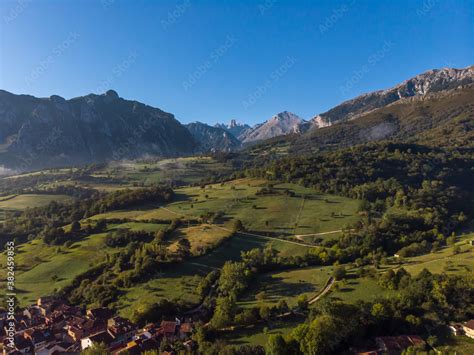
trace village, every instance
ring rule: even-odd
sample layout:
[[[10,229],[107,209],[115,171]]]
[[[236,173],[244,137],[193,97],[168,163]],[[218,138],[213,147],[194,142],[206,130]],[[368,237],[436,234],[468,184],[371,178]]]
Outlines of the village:
[[[196,325],[193,320],[177,317],[173,320],[164,320],[157,324],[150,323],[141,328],[129,320],[114,314],[112,310],[103,307],[87,309],[69,305],[63,300],[56,297],[48,296],[39,298],[36,303],[16,312],[14,318],[15,325],[13,339],[9,339],[11,331],[6,311],[0,312],[0,339],[4,354],[26,354],[49,355],[64,353],[80,353],[89,349],[100,349],[104,352],[112,354],[141,354],[147,351],[153,351],[164,355],[173,354],[177,344],[187,353],[192,353],[198,348],[192,337]],[[352,351],[359,355],[399,354],[408,349],[426,349],[427,343],[419,335],[378,336],[372,343],[376,345],[372,349]],[[448,327],[453,336],[464,336],[474,339],[474,319],[464,323],[450,323]]]
[[[105,352],[113,354],[138,354],[151,350],[159,351],[163,341],[168,344],[180,342],[183,348],[190,351],[194,348],[195,344],[191,338],[194,327],[193,321],[177,318],[171,321],[163,321],[159,324],[148,324],[144,327],[140,328],[129,320],[113,314],[112,310],[105,308],[94,308],[85,310],[68,304],[62,300],[54,297],[40,297],[36,303],[15,314],[15,332],[12,340],[8,340],[8,328],[7,313],[2,311],[0,322],[0,338],[3,349],[3,354],[28,354],[49,355],[63,353],[79,353],[91,347],[105,347]],[[161,348],[161,354],[169,353]]]

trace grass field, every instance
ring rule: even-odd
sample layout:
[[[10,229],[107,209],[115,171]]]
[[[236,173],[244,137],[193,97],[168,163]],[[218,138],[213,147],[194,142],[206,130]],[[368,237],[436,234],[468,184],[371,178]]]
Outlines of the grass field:
[[[189,263],[184,263],[167,270],[162,270],[162,273],[153,279],[145,283],[141,283],[130,288],[121,290],[123,294],[121,295],[119,300],[116,304],[120,314],[125,317],[130,317],[134,311],[145,305],[155,303],[162,299],[177,300],[190,307],[199,303],[200,299],[196,291],[196,288],[200,281],[202,276],[205,276],[211,269]]]
[[[324,286],[332,273],[332,267],[311,267],[307,268],[270,273],[259,275],[250,288],[246,292],[239,302],[239,305],[243,307],[250,307],[259,306],[264,304],[270,306],[276,305],[281,300],[285,300],[290,307],[296,307],[297,299],[300,295],[304,295],[309,299],[316,295]],[[257,301],[256,296],[258,294],[262,295],[262,291],[265,296]]]
[[[336,196],[317,194],[313,190],[293,184],[278,184],[273,187],[278,193],[270,195],[256,195],[257,191],[268,184],[263,180],[240,179],[222,184],[209,185],[204,189],[197,187],[184,188],[176,190],[177,202],[169,204],[167,208],[175,213],[194,216],[199,216],[209,212],[222,211],[228,219],[240,219],[248,230],[263,232],[269,232],[284,235],[319,233],[338,230],[358,220],[356,212],[359,203],[358,201]],[[283,193],[286,189],[294,193],[294,198]]]
[[[434,273],[440,273],[445,272],[449,274],[458,274],[465,275],[471,274],[474,269],[474,247],[469,244],[469,240],[474,240],[474,233],[472,233],[458,238],[458,240],[455,245],[459,247],[459,253],[455,254],[454,251],[454,246],[445,247],[436,252],[415,257],[407,258],[402,261],[402,266],[409,272],[415,275],[422,271],[425,268]]]
[[[176,231],[170,241],[170,251],[176,251],[179,239],[184,238],[188,239],[191,244],[191,253],[194,255],[201,255],[207,250],[209,250],[215,247],[232,234],[230,232],[214,225],[202,224],[203,225],[193,226],[185,228],[181,228]]]
[[[126,222],[128,223],[114,224],[110,224],[108,227],[109,230],[122,229],[127,229],[131,231],[135,231],[156,232],[161,230],[165,230],[168,226],[168,224],[149,223],[137,222]]]
[[[292,184],[279,184],[274,187],[276,193],[271,195],[256,195],[257,191],[268,184],[265,180],[243,179],[221,184],[215,184],[204,187],[187,187],[176,189],[176,200],[166,206],[148,205],[130,210],[114,211],[94,216],[89,220],[106,219],[128,219],[122,223],[115,223],[108,226],[109,230],[124,228],[136,231],[154,232],[165,229],[167,224],[145,223],[151,219],[195,218],[210,212],[222,212],[223,216],[216,225],[184,226],[177,230],[170,241],[172,251],[180,237],[190,239],[193,255],[206,254],[193,258],[172,270],[166,270],[157,278],[124,291],[118,305],[124,315],[130,314],[146,295],[147,302],[153,302],[162,298],[179,299],[185,303],[194,304],[199,301],[194,291],[200,275],[204,275],[214,268],[220,268],[227,260],[239,260],[241,252],[269,244],[280,252],[281,256],[303,255],[309,251],[309,247],[282,240],[267,238],[268,234],[290,238],[295,234],[316,233],[337,230],[357,220],[357,201],[334,196],[320,195],[311,190]],[[22,304],[33,301],[36,297],[50,293],[55,289],[65,286],[77,275],[87,270],[104,259],[106,254],[118,251],[104,247],[104,240],[106,233],[90,236],[74,244],[70,249],[47,246],[37,239],[19,247],[17,284]],[[289,284],[287,291],[294,286],[290,283],[294,281],[298,286],[294,293],[305,292],[310,294],[328,279],[326,274],[319,279],[307,271],[300,270],[276,276],[274,281],[281,284]],[[11,208],[23,208],[37,204],[47,203],[54,198],[47,195],[21,195],[0,202]],[[240,234],[228,239],[234,219],[241,219],[246,229],[262,237]],[[148,173],[150,169],[168,169],[168,164],[188,164],[182,161],[159,162],[157,167],[146,167]],[[272,290],[277,298],[280,291],[276,285]],[[146,169],[134,164],[133,169]],[[291,191],[293,195],[285,194],[285,190]],[[215,164],[211,161],[200,164]]]
[[[70,196],[62,195],[40,194],[24,194],[22,195],[17,195],[11,198],[2,197],[0,200],[0,209],[9,210],[23,210],[27,208],[40,207],[48,204],[52,201],[64,202],[73,200]]]
[[[16,277],[16,284],[18,296],[21,304],[24,305],[31,303],[40,296],[51,294],[55,288],[59,288],[68,284],[74,277],[100,262],[104,261],[105,255],[110,250],[104,246],[103,240],[107,234],[103,233],[89,236],[80,241],[75,243],[68,249],[64,247],[49,246],[45,244],[40,240],[34,240],[18,247],[15,261],[17,270]],[[5,264],[5,255],[1,254],[1,260],[2,266]],[[2,281],[4,279],[3,270],[6,269],[2,267]],[[53,280],[53,277],[58,278]]]
[[[295,316],[288,317],[283,320],[273,320],[266,323],[262,323],[250,328],[246,328],[240,329],[223,334],[223,338],[229,345],[238,346],[246,344],[260,345],[265,346],[269,336],[273,334],[279,334],[284,336],[290,333],[295,327],[304,322],[304,317],[293,315]]]
[[[180,158],[173,158],[150,162],[139,162],[133,161],[112,163],[105,168],[94,173],[93,176],[98,177],[111,177],[129,182],[131,184],[149,185],[159,183],[171,183],[181,185],[186,185],[198,183],[208,176],[213,173],[219,173],[230,172],[230,168],[225,165],[209,157],[184,157]]]
[[[100,214],[90,219],[111,218],[126,218],[138,220],[154,219],[195,218],[214,212],[221,212],[225,215],[222,219],[223,226],[231,227],[232,220],[241,219],[246,229],[263,235],[292,236],[296,234],[303,235],[300,240],[312,241],[315,236],[309,236],[305,239],[304,235],[337,231],[357,221],[358,217],[356,212],[359,202],[351,199],[336,196],[316,194],[313,190],[292,184],[283,184],[275,185],[276,194],[268,195],[256,195],[257,191],[268,184],[265,180],[242,179],[221,184],[209,185],[205,188],[197,187],[186,187],[175,190],[176,196],[175,201],[161,208],[149,205],[139,209],[124,211],[116,211]],[[322,235],[321,239],[337,238],[338,233]],[[283,193],[287,189],[296,195],[292,197]]]

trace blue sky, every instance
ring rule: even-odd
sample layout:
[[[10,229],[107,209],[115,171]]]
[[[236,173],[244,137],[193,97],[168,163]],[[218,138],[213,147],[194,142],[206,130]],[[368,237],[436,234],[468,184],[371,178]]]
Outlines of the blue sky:
[[[181,122],[202,121],[212,124],[235,119],[253,124],[262,121],[283,110],[291,111],[305,118],[309,118],[332,107],[344,100],[365,92],[388,87],[426,70],[443,67],[463,67],[474,64],[473,2],[432,0],[416,1],[353,1],[301,1],[297,0],[211,1],[71,0],[67,1],[25,0],[0,0],[0,39],[0,88],[16,93],[26,93],[43,97],[57,94],[67,98],[114,89],[124,98],[135,99],[173,113]]]

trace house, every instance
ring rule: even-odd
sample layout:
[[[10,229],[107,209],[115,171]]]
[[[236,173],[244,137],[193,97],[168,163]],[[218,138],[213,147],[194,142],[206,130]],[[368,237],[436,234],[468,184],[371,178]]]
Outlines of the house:
[[[113,337],[113,341],[111,346],[116,346],[121,345],[127,343],[131,341],[137,329],[136,325],[131,322],[127,319],[117,316],[109,319],[108,324],[108,333]]]
[[[44,347],[36,351],[36,355],[55,355],[59,353],[63,353],[70,352],[71,346],[74,344],[66,343],[54,343],[56,344],[51,344]]]
[[[33,329],[28,329],[24,331],[23,335],[25,339],[29,340],[33,345],[34,349],[37,350],[44,347],[45,346],[49,343],[55,341],[54,337],[49,329],[37,329],[31,328]]]
[[[14,340],[15,348],[15,350],[23,354],[30,354],[34,353],[34,347],[31,341],[27,339],[21,335],[17,335]]]
[[[160,333],[167,338],[173,338],[176,334],[177,325],[176,321],[162,321],[160,327]]]
[[[454,336],[458,336],[463,335],[465,334],[464,329],[462,324],[458,323],[453,323],[449,325],[449,328]]]
[[[403,335],[399,336],[392,336],[378,337],[374,339],[380,351],[389,354],[398,354],[409,347],[424,348],[426,344],[419,336],[413,335]]]
[[[185,339],[190,337],[192,334],[194,328],[192,323],[188,322],[181,324],[179,330],[179,335],[181,339]]]
[[[110,309],[103,307],[99,307],[101,308],[95,308],[87,310],[86,315],[89,318],[94,320],[97,319],[103,320],[105,321],[113,317],[113,313]]]
[[[67,328],[67,333],[74,341],[78,341],[78,340],[91,334],[95,334],[106,330],[106,323],[102,320],[94,320],[78,317],[74,317],[67,323],[66,330]]]
[[[124,353],[128,355],[139,355],[146,351],[157,350],[159,350],[160,343],[154,339],[147,339],[143,340],[137,340],[127,343],[126,347],[122,348],[116,352],[116,354],[120,354]]]
[[[467,322],[463,324],[463,328],[465,335],[469,337],[474,339],[474,320],[472,319]]]
[[[94,345],[97,345],[102,343],[104,344],[108,347],[110,347],[114,340],[114,338],[106,331],[102,331],[100,332],[81,339],[81,349],[84,350]]]
[[[48,297],[42,297],[37,300],[37,307],[43,316],[45,316],[49,314],[53,309],[56,304],[57,306],[57,302],[55,298],[51,296],[46,296]]]

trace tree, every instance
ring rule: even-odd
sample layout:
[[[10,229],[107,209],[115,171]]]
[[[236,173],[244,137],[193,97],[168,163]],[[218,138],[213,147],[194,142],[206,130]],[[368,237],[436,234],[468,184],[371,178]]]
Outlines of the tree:
[[[236,308],[235,299],[232,297],[218,297],[216,301],[216,307],[212,318],[210,322],[213,327],[217,329],[230,325],[234,319]]]
[[[303,295],[299,295],[297,299],[297,305],[299,309],[303,311],[307,309],[308,307],[308,300],[306,295],[304,293]]]
[[[262,305],[259,310],[259,314],[261,318],[262,319],[266,320],[270,318],[271,314],[271,310],[270,307],[266,306],[267,305]]]
[[[183,259],[189,257],[191,254],[191,244],[187,238],[182,238],[178,241],[177,246],[177,252],[179,256]]]
[[[286,355],[287,351],[286,347],[287,345],[282,335],[278,334],[271,334],[268,338],[265,348],[266,354],[269,355]]]
[[[105,355],[109,354],[107,347],[104,343],[100,343],[98,344],[94,344],[90,347],[85,349],[82,353],[82,354],[87,355]]]
[[[237,219],[234,222],[233,230],[235,231],[235,232],[244,230],[243,224],[241,220]]]
[[[331,316],[322,315],[317,317],[312,321],[299,342],[300,344],[300,350],[305,354],[311,355],[328,354],[333,352],[342,339],[339,335],[341,329]]]
[[[79,222],[78,221],[74,221],[71,225],[71,233],[75,234],[80,232],[81,230],[81,226]]]
[[[346,276],[346,270],[344,266],[336,266],[334,269],[333,273],[333,277],[338,281],[344,279]]]
[[[219,280],[219,292],[225,296],[232,295],[237,296],[247,285],[246,268],[244,263],[234,262],[226,262],[222,268],[221,273]]]

